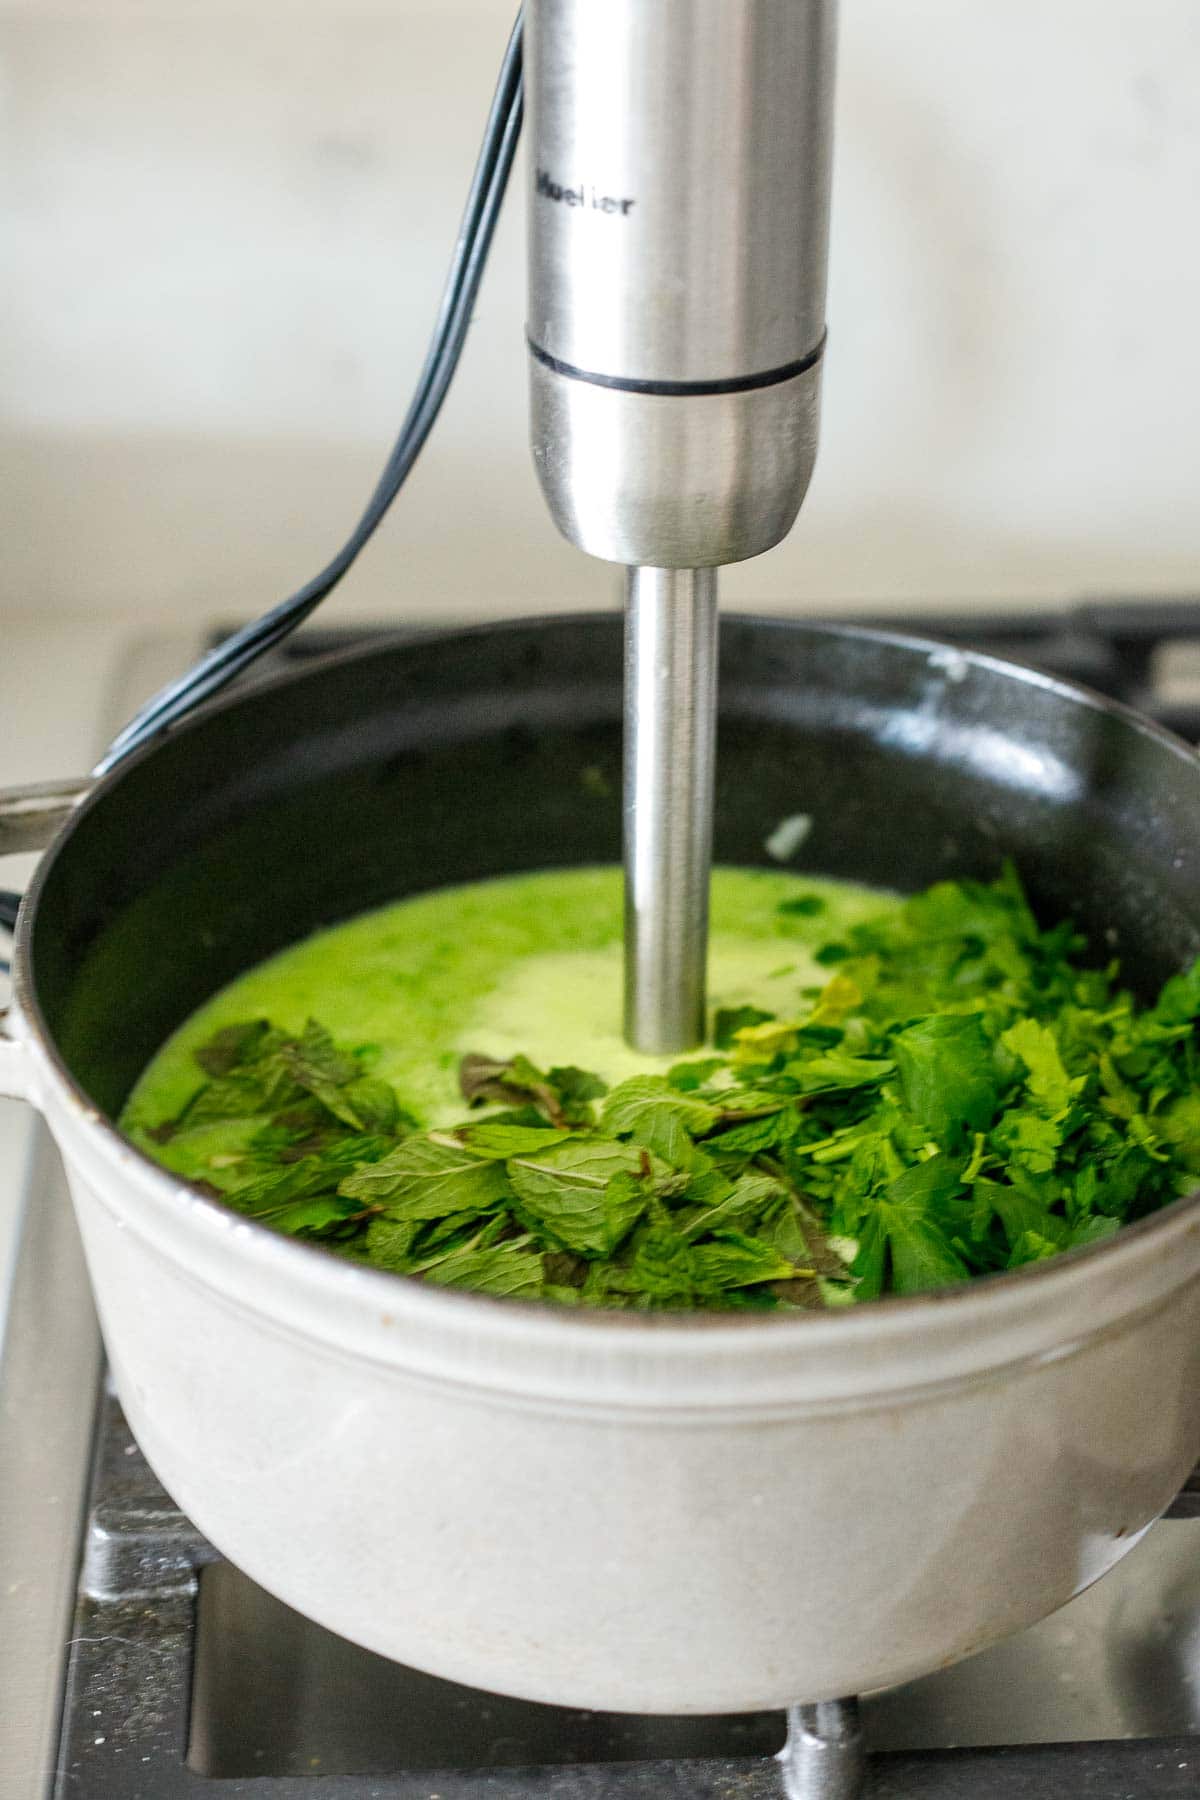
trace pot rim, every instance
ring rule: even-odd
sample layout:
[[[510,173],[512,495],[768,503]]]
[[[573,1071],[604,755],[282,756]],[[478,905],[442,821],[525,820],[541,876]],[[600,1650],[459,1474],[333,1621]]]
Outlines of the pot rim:
[[[70,1115],[94,1133],[106,1163],[126,1179],[135,1168],[140,1189],[223,1237],[236,1225],[240,1255],[253,1244],[257,1253],[246,1264],[265,1261],[317,1285],[394,1323],[398,1311],[410,1312],[420,1328],[445,1325],[487,1337],[503,1329],[544,1346],[609,1344],[627,1353],[656,1359],[693,1353],[702,1341],[741,1360],[755,1355],[769,1342],[773,1349],[793,1348],[806,1361],[823,1351],[920,1334],[970,1333],[972,1323],[1032,1309],[1056,1314],[1097,1275],[1109,1275],[1109,1286],[1153,1258],[1156,1247],[1195,1234],[1200,1248],[1200,1187],[1106,1239],[1021,1268],[974,1277],[967,1282],[911,1296],[894,1296],[815,1314],[635,1313],[597,1308],[578,1309],[429,1286],[412,1277],[343,1260],[316,1243],[287,1237],[227,1206],[156,1163],[100,1111],[64,1064],[37,999],[32,966],[32,926],[45,884],[77,827],[124,779],[162,748],[156,738],[101,779],[58,832],[39,863],[20,914],[13,949],[12,977],[18,1035],[31,1039],[41,1065]],[[738,613],[726,616],[729,625],[859,640],[929,656],[948,656],[1112,715],[1200,772],[1200,755],[1179,737],[1123,704],[1078,684],[991,654],[883,628]],[[168,734],[174,742],[255,696],[297,685],[335,665],[370,659],[389,647],[383,636],[209,701]],[[620,615],[591,612],[480,623],[417,640],[417,644],[576,625],[585,630]],[[1158,1284],[1166,1293],[1194,1273],[1186,1268]]]

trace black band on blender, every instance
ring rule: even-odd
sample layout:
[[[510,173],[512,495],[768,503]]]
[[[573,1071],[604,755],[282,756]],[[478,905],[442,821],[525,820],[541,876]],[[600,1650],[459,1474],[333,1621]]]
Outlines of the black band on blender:
[[[530,338],[526,340],[533,356],[556,374],[602,387],[634,394],[679,397],[704,397],[745,392],[780,384],[807,372],[821,362],[827,335],[823,334],[815,349],[802,358],[777,368],[741,377],[707,381],[671,381],[612,376],[582,369],[553,356]]]

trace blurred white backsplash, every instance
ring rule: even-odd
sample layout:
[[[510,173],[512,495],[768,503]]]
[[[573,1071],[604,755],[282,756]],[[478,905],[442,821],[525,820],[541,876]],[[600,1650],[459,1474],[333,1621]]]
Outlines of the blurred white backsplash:
[[[372,5],[296,0],[93,0],[74,5],[0,4],[0,233],[5,261],[0,407],[5,562],[0,607],[166,619],[258,610],[310,575],[354,519],[397,425],[423,352],[514,0],[398,0]],[[913,601],[1058,601],[1089,591],[1200,591],[1200,9],[1195,0],[843,0],[824,431],[817,474],[798,527],[782,548],[727,575],[725,593],[738,604],[901,607]],[[618,576],[558,541],[538,495],[526,450],[522,169],[507,208],[459,377],[436,433],[384,531],[329,609],[341,616],[453,617],[614,601]]]

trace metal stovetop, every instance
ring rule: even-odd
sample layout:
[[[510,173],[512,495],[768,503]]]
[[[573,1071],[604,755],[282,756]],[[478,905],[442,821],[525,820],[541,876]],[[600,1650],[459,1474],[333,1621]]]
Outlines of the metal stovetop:
[[[361,1651],[288,1610],[214,1555],[148,1471],[111,1395],[97,1389],[101,1359],[58,1159],[43,1134],[36,1147],[0,1379],[0,1800],[190,1800],[245,1795],[270,1800],[635,1800],[779,1800],[784,1716],[667,1720],[598,1715],[532,1705],[458,1688]],[[1102,1582],[1041,1626],[950,1670],[863,1702],[872,1800],[1034,1800],[1172,1800],[1200,1789],[1200,1481],[1195,1477],[1168,1517]],[[1140,705],[1194,740],[1200,739],[1200,602],[1082,607],[1067,615],[906,621],[933,634],[1029,660]],[[179,665],[182,645],[147,644],[113,706],[114,722]],[[313,630],[294,642],[288,655],[309,657],[342,646],[348,635]]]

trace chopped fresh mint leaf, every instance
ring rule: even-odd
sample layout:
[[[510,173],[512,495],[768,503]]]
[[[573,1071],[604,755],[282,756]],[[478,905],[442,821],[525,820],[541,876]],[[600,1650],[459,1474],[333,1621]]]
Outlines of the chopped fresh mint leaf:
[[[347,1083],[340,1091],[340,1105],[335,1114],[356,1129],[369,1133],[393,1133],[399,1126],[409,1131],[415,1127],[415,1120],[401,1109],[394,1091],[386,1082],[370,1076],[360,1076]]]
[[[752,1156],[774,1148],[786,1141],[792,1134],[795,1123],[795,1116],[782,1100],[771,1113],[749,1119],[717,1133],[707,1143],[712,1154],[720,1156],[735,1154]]]
[[[336,1196],[327,1195],[306,1200],[299,1200],[282,1206],[279,1210],[262,1216],[278,1230],[295,1235],[321,1235],[331,1226],[344,1224],[351,1210]]]
[[[574,1066],[550,1068],[547,1078],[548,1084],[558,1095],[568,1118],[579,1123],[586,1115],[579,1109],[585,1108],[588,1102],[603,1098],[608,1092],[607,1084],[594,1074]]]
[[[626,1282],[627,1290],[649,1301],[670,1305],[693,1302],[699,1285],[692,1247],[680,1233],[668,1225],[647,1228],[638,1237]]]
[[[520,1205],[520,1216],[544,1236],[547,1247],[573,1251],[588,1258],[611,1255],[646,1208],[654,1193],[670,1186],[675,1177],[643,1148],[597,1137],[584,1137],[533,1153],[512,1158],[506,1168]]]
[[[825,1091],[848,1090],[878,1084],[893,1073],[896,1064],[890,1059],[857,1057],[838,1050],[831,1051],[786,1064],[784,1074],[795,1081],[800,1094],[811,1094]]]
[[[368,1223],[364,1236],[364,1249],[368,1260],[377,1266],[406,1274],[411,1267],[414,1242],[420,1230],[420,1221],[375,1218]]]
[[[299,1086],[321,1098],[323,1090],[343,1087],[360,1073],[353,1057],[338,1050],[328,1030],[310,1018],[299,1040],[287,1040],[279,1049],[280,1060]]]
[[[195,1051],[195,1060],[210,1077],[219,1078],[248,1062],[253,1061],[271,1030],[268,1020],[261,1019],[222,1028],[205,1044]]]
[[[538,1127],[490,1120],[482,1123],[459,1127],[454,1134],[473,1155],[504,1161],[510,1157],[545,1150],[566,1141],[571,1134],[566,1130],[549,1127]]]
[[[410,1136],[381,1161],[356,1171],[341,1183],[341,1193],[394,1219],[433,1220],[455,1214],[480,1212],[502,1203],[509,1189],[503,1165],[477,1157],[462,1146],[430,1136]]]
[[[462,1059],[459,1072],[460,1088],[469,1105],[496,1102],[509,1106],[533,1105],[544,1119],[555,1127],[590,1124],[592,1119],[591,1099],[601,1097],[607,1090],[597,1077],[574,1067],[561,1068],[545,1073],[522,1055],[505,1063],[472,1053]]]
[[[486,1294],[531,1299],[541,1297],[543,1285],[542,1259],[527,1237],[482,1248],[463,1247],[453,1251],[423,1271],[423,1279],[436,1285],[462,1287]]]
[[[799,1275],[812,1275],[813,1270],[802,1270],[770,1244],[756,1237],[727,1230],[715,1238],[713,1242],[696,1246],[692,1253],[692,1263],[698,1284],[703,1289],[724,1289],[742,1287],[771,1281],[792,1279]]]
[[[671,1067],[666,1078],[671,1088],[680,1093],[690,1093],[704,1087],[713,1077],[727,1069],[726,1059],[721,1056],[679,1062]]]
[[[628,1135],[651,1112],[671,1112],[692,1136],[702,1136],[712,1128],[719,1116],[718,1109],[691,1093],[681,1093],[673,1089],[665,1076],[634,1076],[611,1090],[604,1103],[600,1118],[600,1129],[616,1136]]]
[[[641,1110],[628,1136],[631,1143],[644,1147],[672,1168],[693,1175],[702,1175],[712,1168],[711,1159],[694,1143],[679,1112],[667,1104],[649,1106]]]
[[[717,1194],[708,1198],[694,1215],[685,1219],[682,1215],[678,1227],[689,1240],[749,1227],[775,1212],[784,1200],[784,1189],[773,1175],[761,1173],[746,1173],[733,1182],[723,1181]],[[695,1184],[689,1183],[686,1199],[693,1200]]]

